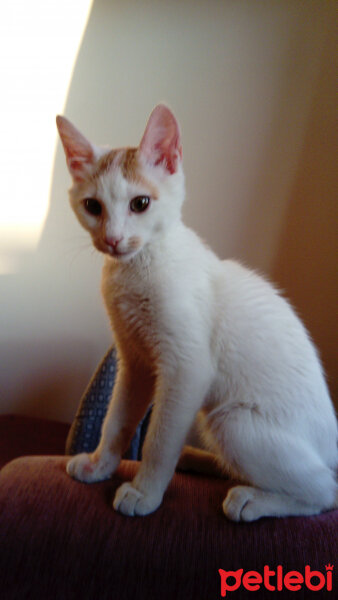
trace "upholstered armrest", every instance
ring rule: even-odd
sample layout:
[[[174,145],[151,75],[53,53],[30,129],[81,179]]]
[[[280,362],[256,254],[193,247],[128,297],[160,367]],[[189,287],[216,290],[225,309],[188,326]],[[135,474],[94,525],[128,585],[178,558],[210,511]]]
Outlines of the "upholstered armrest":
[[[73,599],[127,600],[131,599],[200,600],[221,598],[219,570],[256,570],[262,574],[264,565],[303,572],[306,564],[323,572],[327,563],[334,563],[337,554],[336,539],[338,511],[305,518],[266,519],[250,524],[237,524],[227,521],[221,511],[221,504],[230,483],[222,479],[176,473],[158,511],[146,517],[125,517],[113,511],[111,504],[117,486],[133,477],[140,463],[124,460],[111,481],[88,485],[73,481],[65,472],[66,457],[27,457],[13,460],[4,467],[0,474],[0,571],[2,599]],[[262,589],[260,598],[271,598],[266,591]],[[243,587],[239,597],[247,598]],[[300,592],[296,597],[306,597]]]

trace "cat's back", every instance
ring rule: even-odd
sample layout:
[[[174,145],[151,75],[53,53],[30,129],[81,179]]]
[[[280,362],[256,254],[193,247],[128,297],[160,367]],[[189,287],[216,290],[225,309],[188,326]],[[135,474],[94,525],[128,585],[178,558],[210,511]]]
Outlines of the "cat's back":
[[[330,405],[328,392],[318,354],[308,332],[288,300],[265,278],[235,261],[228,260],[221,262],[221,269],[217,277],[216,292],[218,311],[213,333],[217,347],[221,370],[226,370],[231,362],[234,379],[241,380],[240,373],[250,380],[250,391],[253,396],[257,381],[257,395],[263,381],[266,388],[271,388],[276,397],[280,394],[284,400],[289,396],[291,402],[304,400],[307,406],[314,404],[321,398],[328,410]]]
[[[215,278],[215,294],[218,308],[218,319],[217,328],[228,337],[236,339],[236,347],[247,348],[252,352],[257,352],[258,347],[267,348],[271,344],[270,353],[277,347],[277,352],[288,354],[293,352],[305,355],[309,358],[315,356],[315,352],[306,329],[289,302],[273,284],[258,273],[233,260],[220,261],[220,267]]]
[[[231,317],[233,320],[237,316],[244,322],[246,327],[250,321],[255,329],[256,327],[255,323],[251,321],[254,317],[265,320],[275,321],[275,326],[280,327],[283,321],[293,327],[304,332],[304,328],[291,305],[281,292],[266,277],[234,260],[229,259],[220,262],[219,268],[215,277],[215,287],[220,305],[224,308],[224,312],[231,311]]]

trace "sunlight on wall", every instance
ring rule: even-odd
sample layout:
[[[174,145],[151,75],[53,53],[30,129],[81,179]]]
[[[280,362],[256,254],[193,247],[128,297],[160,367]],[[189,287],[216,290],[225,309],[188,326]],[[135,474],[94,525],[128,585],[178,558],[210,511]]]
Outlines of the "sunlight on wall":
[[[15,1],[0,3],[0,75],[1,87],[0,154],[1,184],[0,207],[0,274],[13,272],[18,268],[22,254],[35,248],[39,240],[47,213],[56,139],[55,115],[63,110],[77,56],[92,5],[93,0],[59,0],[48,2],[44,0]]]

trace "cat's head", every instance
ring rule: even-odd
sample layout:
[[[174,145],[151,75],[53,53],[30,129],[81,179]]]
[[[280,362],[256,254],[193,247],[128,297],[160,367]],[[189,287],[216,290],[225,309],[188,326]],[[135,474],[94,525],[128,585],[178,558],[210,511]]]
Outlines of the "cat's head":
[[[182,153],[179,126],[172,112],[165,105],[158,105],[151,114],[139,147],[110,150],[91,144],[65,117],[57,116],[57,125],[66,156],[67,165],[73,180],[73,184],[69,192],[72,207],[83,227],[88,230],[97,249],[109,255],[124,261],[129,260],[180,219],[181,208],[184,197],[184,179],[182,167]]]

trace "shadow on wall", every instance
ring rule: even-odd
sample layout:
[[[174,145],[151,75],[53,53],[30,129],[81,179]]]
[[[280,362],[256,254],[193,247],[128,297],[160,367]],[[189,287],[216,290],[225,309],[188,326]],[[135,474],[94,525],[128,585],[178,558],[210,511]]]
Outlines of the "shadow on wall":
[[[320,348],[334,388],[334,351],[330,336],[334,315],[333,288],[335,258],[326,262],[324,255],[331,253],[333,172],[323,165],[323,157],[331,153],[333,115],[321,107],[333,99],[331,55],[322,56],[333,14],[328,4],[276,2],[267,7],[266,3],[201,1],[161,3],[151,0],[132,2],[95,0],[71,82],[65,113],[91,140],[116,146],[138,143],[152,106],[164,100],[172,107],[182,126],[188,198],[184,211],[185,219],[222,257],[233,256],[274,276],[300,311]],[[26,256],[18,273],[1,277],[3,333],[0,345],[1,387],[0,411],[38,415],[70,421],[90,375],[112,340],[100,296],[101,255],[92,251],[86,232],[82,231],[68,205],[66,190],[70,182],[60,144],[58,144],[53,175],[50,209],[38,249],[32,256]],[[320,63],[325,82],[316,80]],[[320,133],[322,125],[329,135],[324,139]],[[317,94],[309,117],[314,90]]]
[[[81,340],[70,339],[66,341],[63,339],[57,340],[53,338],[44,341],[40,339],[32,341],[28,346],[12,342],[6,346],[6,352],[1,356],[2,368],[12,371],[15,366],[15,378],[8,382],[6,393],[10,396],[17,413],[34,415],[44,418],[52,417],[57,420],[68,421],[70,400],[74,399],[72,412],[76,407],[85,385],[88,381],[88,368],[90,356],[81,350]]]
[[[337,149],[336,106],[335,96],[336,92],[335,74],[337,70],[337,45],[335,33],[335,23],[334,18],[328,32],[317,83],[295,180],[290,194],[290,198],[271,274],[298,309],[320,351],[327,375],[331,394],[338,409],[338,387],[336,330],[338,297],[338,214],[337,191]]]

